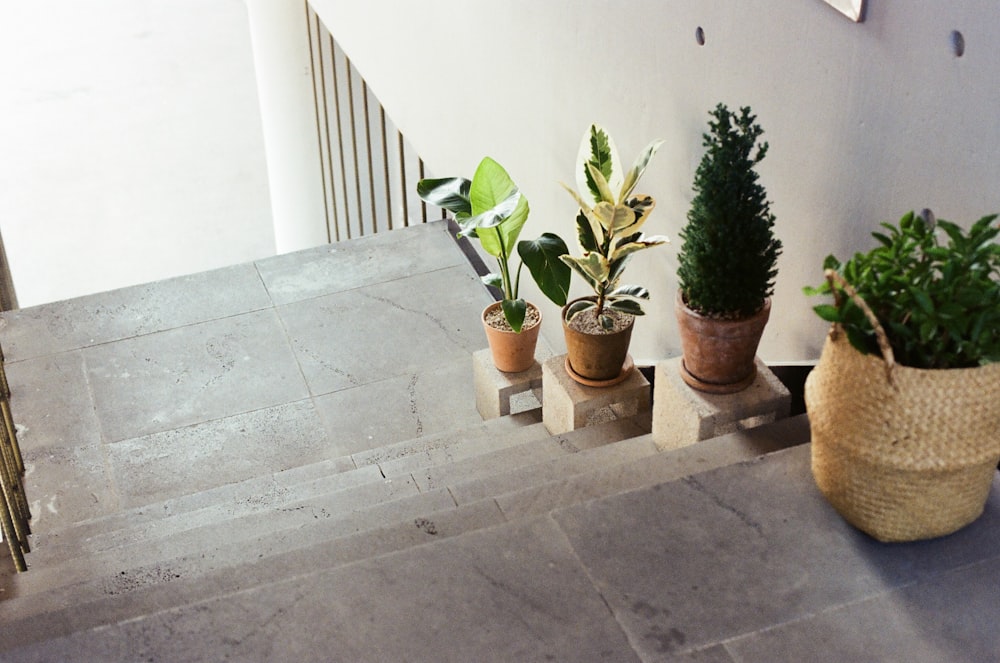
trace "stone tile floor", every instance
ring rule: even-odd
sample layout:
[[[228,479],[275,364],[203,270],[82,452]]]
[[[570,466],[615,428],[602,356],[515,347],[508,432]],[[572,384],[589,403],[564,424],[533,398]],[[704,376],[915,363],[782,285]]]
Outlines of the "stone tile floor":
[[[111,607],[103,625],[0,650],[2,661],[705,661],[732,662],[777,661],[1000,661],[1000,481],[996,479],[986,512],[976,523],[950,537],[914,544],[881,545],[848,526],[821,498],[810,477],[808,444],[750,461],[508,522],[332,568],[310,565],[307,553],[281,580],[254,581],[254,563],[243,566],[244,583],[210,598],[118,621]],[[29,473],[27,480],[38,537],[74,521],[102,516],[262,475],[433,434],[480,426],[471,383],[471,354],[484,344],[477,313],[489,299],[440,223],[360,240],[356,252],[324,247],[219,271],[5,314],[1,331]],[[432,313],[418,304],[430,291],[441,304]]]

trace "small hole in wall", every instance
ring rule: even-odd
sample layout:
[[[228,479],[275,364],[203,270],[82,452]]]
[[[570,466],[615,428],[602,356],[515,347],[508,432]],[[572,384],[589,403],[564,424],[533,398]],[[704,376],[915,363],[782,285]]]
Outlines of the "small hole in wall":
[[[957,57],[962,57],[965,50],[965,41],[964,37],[960,31],[955,30],[951,32],[950,39],[952,52]]]
[[[695,34],[696,42],[702,47],[705,43],[705,36],[703,28],[699,26],[696,29]]]

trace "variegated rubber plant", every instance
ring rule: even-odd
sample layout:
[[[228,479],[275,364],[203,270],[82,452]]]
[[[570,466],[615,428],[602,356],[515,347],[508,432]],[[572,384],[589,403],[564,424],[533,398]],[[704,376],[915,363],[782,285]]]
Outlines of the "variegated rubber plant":
[[[546,233],[534,240],[517,241],[530,212],[528,202],[502,166],[490,157],[484,157],[471,180],[459,177],[420,180],[417,186],[418,195],[425,201],[452,212],[461,229],[459,236],[478,238],[484,251],[497,259],[500,271],[483,276],[483,282],[502,291],[502,308],[507,322],[516,333],[521,331],[527,311],[527,302],[519,297],[519,279],[522,266],[527,265],[532,276],[542,292],[558,306],[565,306],[571,274],[570,269],[558,258],[568,250],[563,240],[554,234]],[[515,247],[522,260],[513,274],[510,263]]]
[[[594,123],[587,131],[581,144],[577,174],[578,192],[563,184],[580,206],[576,220],[578,241],[582,250],[581,258],[563,254],[560,258],[585,280],[595,293],[595,298],[574,302],[566,311],[567,322],[580,313],[593,309],[603,328],[610,329],[615,323],[605,312],[612,310],[634,315],[643,315],[641,301],[649,298],[649,291],[642,286],[620,284],[625,267],[635,252],[670,241],[663,235],[646,237],[640,230],[656,203],[650,195],[632,193],[647,166],[663,141],[654,141],[645,148],[628,171],[623,173],[614,142],[603,128]]]

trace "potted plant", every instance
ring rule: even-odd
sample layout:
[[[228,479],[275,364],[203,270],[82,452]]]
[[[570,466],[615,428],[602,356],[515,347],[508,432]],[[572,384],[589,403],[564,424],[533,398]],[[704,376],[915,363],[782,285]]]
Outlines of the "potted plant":
[[[679,288],[675,303],[683,355],[680,369],[685,382],[695,389],[716,393],[734,393],[751,385],[756,375],[755,356],[769,313],[781,244],[772,232],[775,219],[754,167],[765,157],[769,144],[757,142],[763,131],[748,106],[733,114],[721,102],[711,113],[710,132],[702,135],[706,151],[696,171],[693,186],[695,192],[684,228],[678,233],[683,241],[678,258]]]
[[[499,273],[490,273],[482,279],[485,284],[497,288],[502,294],[502,300],[488,306],[481,315],[496,368],[505,372],[519,372],[532,367],[541,320],[539,308],[519,297],[519,282],[522,265],[527,265],[532,276],[543,293],[559,306],[566,304],[571,270],[558,259],[567,249],[562,239],[548,232],[533,240],[517,241],[529,214],[529,203],[502,166],[490,157],[484,157],[471,180],[459,177],[420,180],[417,186],[418,195],[427,202],[451,211],[461,229],[459,235],[478,239],[484,251],[498,260]],[[510,263],[515,246],[522,261],[513,272]]]
[[[881,541],[906,541],[946,535],[975,520],[982,512],[1000,456],[1000,249],[995,241],[1000,229],[994,223],[995,215],[981,218],[966,232],[953,223],[907,213],[897,225],[882,224],[886,231],[873,233],[879,246],[844,263],[829,255],[824,264],[826,280],[820,287],[806,287],[806,294],[832,294],[835,302],[814,307],[818,316],[832,323],[819,363],[806,380],[805,395],[812,433],[812,473],[821,492],[848,521]]]
[[[593,290],[594,296],[573,300],[563,310],[563,323],[567,347],[567,370],[572,378],[594,387],[613,383],[627,376],[629,369],[626,362],[634,317],[644,313],[640,301],[649,298],[649,292],[641,286],[620,284],[625,267],[636,252],[669,241],[665,236],[644,237],[641,229],[656,203],[651,196],[632,192],[662,141],[654,141],[645,148],[628,171],[623,173],[615,144],[604,129],[594,123],[585,134],[581,146],[577,176],[579,192],[563,184],[579,205],[576,221],[578,239],[582,253],[582,257],[560,256]]]

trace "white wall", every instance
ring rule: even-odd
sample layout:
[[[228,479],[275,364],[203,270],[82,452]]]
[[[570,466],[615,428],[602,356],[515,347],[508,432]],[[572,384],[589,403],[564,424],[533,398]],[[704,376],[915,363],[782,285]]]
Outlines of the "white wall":
[[[0,223],[21,307],[245,261],[275,253],[265,162],[246,6],[242,0],[49,0],[45,2],[3,2],[0,11]]]
[[[556,182],[571,182],[579,138],[591,121],[600,122],[612,132],[626,162],[653,137],[667,139],[639,189],[658,198],[646,232],[675,236],[685,219],[709,110],[720,100],[732,107],[752,105],[772,149],[759,169],[777,217],[776,231],[784,244],[772,316],[760,352],[767,362],[808,360],[818,356],[825,328],[813,315],[800,286],[819,283],[822,258],[831,251],[842,257],[869,246],[868,233],[882,220],[897,220],[906,209],[930,207],[942,218],[967,223],[1000,208],[1000,123],[995,119],[1000,100],[1000,28],[994,0],[870,0],[865,23],[852,23],[820,0],[604,0],[510,0],[500,3],[477,0],[425,0],[419,3],[394,0],[312,0],[315,8],[435,175],[468,175],[486,153],[505,164],[533,206],[525,235],[554,230],[571,240],[575,205]],[[648,286],[654,299],[634,333],[633,356],[645,361],[678,354],[673,303],[677,243],[637,255],[625,280]],[[547,303],[545,333],[557,346],[562,342],[555,307]],[[951,51],[950,33],[957,28],[965,37],[966,55],[958,59]],[[705,31],[705,46],[696,44],[695,29]]]

